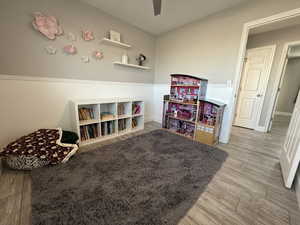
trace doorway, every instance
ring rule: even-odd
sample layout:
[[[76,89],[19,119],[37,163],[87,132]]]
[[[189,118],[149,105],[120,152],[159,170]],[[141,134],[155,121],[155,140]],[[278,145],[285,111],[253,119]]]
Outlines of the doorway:
[[[264,132],[270,131],[272,127],[271,136],[276,126],[276,125],[284,122],[290,125],[286,126],[286,131],[282,134],[283,140],[281,145],[279,159],[285,187],[290,188],[292,185],[295,178],[297,169],[300,162],[300,98],[298,98],[293,94],[289,94],[289,102],[292,98],[293,105],[292,116],[284,121],[279,119],[275,121],[276,117],[280,115],[279,107],[278,103],[283,86],[285,72],[293,69],[289,69],[292,59],[294,62],[296,58],[290,58],[293,52],[296,54],[293,49],[300,45],[299,41],[300,37],[300,9],[299,9],[283,13],[267,18],[245,24],[241,42],[240,57],[237,67],[237,76],[234,82],[234,93],[233,102],[232,123],[234,126],[234,115],[239,103],[239,97],[240,88],[243,87],[243,74],[245,70],[244,59],[247,52],[247,47],[251,48],[254,46],[249,46],[249,41],[251,34],[261,35],[267,32],[274,32],[281,29],[291,29],[288,31],[278,31],[282,38],[280,44],[272,43],[277,45],[277,49],[275,55],[274,64],[272,70],[273,76],[271,76],[267,89],[269,89],[263,105],[263,112],[260,116],[258,128],[253,128],[253,129]],[[296,185],[296,189],[300,194],[300,173],[299,171]],[[268,36],[270,37],[263,39],[268,41],[272,40],[275,36],[274,33]],[[288,106],[286,100],[284,106]],[[293,38],[291,38],[291,34],[294,34]],[[270,134],[265,137],[269,138]],[[295,29],[295,25],[299,27]],[[266,46],[265,42],[262,46]],[[295,31],[298,32],[295,36]],[[261,39],[260,43],[264,42]]]
[[[259,120],[261,116],[263,104],[265,99],[265,95],[270,75],[275,53],[276,48],[275,44],[271,46],[264,46],[264,47],[248,49],[246,54],[243,72],[238,96],[236,114],[235,118],[234,125],[251,129],[258,129],[259,125]]]
[[[272,131],[272,126],[273,128],[274,123],[277,123],[277,128],[280,123],[283,127],[288,126],[289,122],[294,110],[296,102],[299,96],[300,86],[300,41],[296,41],[298,42],[287,43],[282,53],[282,61],[280,70],[281,72],[280,83],[278,84],[277,91],[273,104],[271,115],[272,115],[270,121],[268,125],[268,132]]]

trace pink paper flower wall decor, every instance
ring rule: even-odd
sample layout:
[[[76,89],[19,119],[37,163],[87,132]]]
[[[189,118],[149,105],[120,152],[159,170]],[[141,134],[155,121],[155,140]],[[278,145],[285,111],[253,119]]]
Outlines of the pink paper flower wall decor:
[[[74,33],[70,32],[69,33],[68,32],[66,36],[67,40],[72,41],[76,41],[77,39],[76,35]]]
[[[85,30],[87,31],[82,31],[82,36],[83,40],[88,41],[94,40],[94,35],[92,31]]]
[[[48,16],[43,14],[39,12],[35,12],[34,15],[34,19],[32,23],[33,27],[38,31],[44,35],[49,39],[53,40],[57,37],[55,36],[61,35],[63,34],[63,30],[59,24],[57,20],[54,16]]]
[[[55,55],[57,51],[57,49],[55,47],[51,46],[46,46],[45,48],[46,52],[50,55]]]
[[[97,50],[95,51],[94,51],[93,55],[96,60],[101,60],[102,59],[104,55],[103,56],[103,52]]]
[[[89,63],[90,61],[89,57],[87,56],[82,56],[81,59],[81,61],[85,63]]]
[[[77,53],[77,48],[73,45],[66,45],[63,49],[64,52],[69,55],[73,55]]]

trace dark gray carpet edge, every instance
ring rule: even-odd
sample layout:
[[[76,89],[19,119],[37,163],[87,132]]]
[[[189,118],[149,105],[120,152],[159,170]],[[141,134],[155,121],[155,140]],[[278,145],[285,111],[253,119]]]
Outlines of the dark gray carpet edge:
[[[176,225],[187,212],[192,207],[227,157],[227,153],[214,147],[208,146],[171,133],[164,130],[157,130],[108,145],[102,147],[96,150],[75,155],[68,163],[55,166],[37,169],[32,171],[32,225],[167,225]]]

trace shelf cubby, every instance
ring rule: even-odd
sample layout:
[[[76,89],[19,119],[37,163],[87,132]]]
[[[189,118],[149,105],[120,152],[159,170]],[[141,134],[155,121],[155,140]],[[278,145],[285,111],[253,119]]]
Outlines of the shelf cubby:
[[[195,127],[195,123],[193,123],[189,121],[178,120],[176,119],[170,118],[169,122],[169,126],[168,129],[169,129],[173,132],[180,134],[187,137],[192,138],[194,137]]]
[[[133,116],[132,119],[131,124],[132,122],[132,129],[136,130],[141,129],[145,128],[144,127],[144,117],[142,116]]]
[[[144,105],[142,101],[135,101],[133,102],[132,103],[132,114],[133,116],[138,115],[143,115],[144,109]]]
[[[103,103],[101,104],[100,105],[100,116],[101,122],[106,121],[114,120],[116,119],[117,111],[117,103]]]
[[[104,137],[116,134],[117,128],[116,124],[116,120],[113,120],[109,121],[101,122],[101,137]]]
[[[117,106],[117,112],[118,118],[126,118],[131,117],[132,113],[131,111],[132,103],[130,102],[119,102]]]
[[[118,132],[121,133],[126,132],[131,129],[131,118],[125,118],[123,119],[118,119]]]
[[[78,108],[78,117],[81,124],[84,125],[92,123],[96,123],[98,120],[100,112],[99,105],[97,104],[88,104],[84,105],[80,105]]]
[[[100,130],[99,123],[95,123],[95,124],[84,125],[80,126],[80,140],[83,141],[88,141],[94,139],[96,139],[100,137]]]

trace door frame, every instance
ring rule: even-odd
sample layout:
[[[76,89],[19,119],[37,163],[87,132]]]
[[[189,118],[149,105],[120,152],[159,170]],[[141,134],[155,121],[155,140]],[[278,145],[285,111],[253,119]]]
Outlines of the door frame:
[[[261,101],[258,107],[258,110],[255,117],[255,123],[254,130],[261,131],[262,129],[259,125],[259,123],[263,107],[263,105],[266,95],[266,93],[271,72],[273,66],[275,54],[276,52],[276,45],[266,45],[268,46],[264,46],[256,48],[246,49],[245,55],[246,57],[247,51],[248,51],[254,50],[271,49],[271,56],[270,58],[271,62],[267,67],[266,73],[267,79],[266,81],[265,88],[261,94],[263,96]],[[240,93],[241,89],[239,88],[238,90],[236,108],[235,112],[235,116],[236,118],[238,107],[238,98],[240,97]],[[244,73],[245,63],[243,65],[243,70],[241,76],[239,87],[240,87],[243,77]],[[234,120],[233,122],[235,122],[235,117]]]
[[[300,40],[298,41],[288,42],[284,44],[283,50],[282,51],[280,60],[279,65],[278,72],[276,76],[278,77],[278,85],[276,82],[275,84],[273,92],[271,97],[272,101],[273,99],[272,104],[268,111],[267,116],[266,118],[268,122],[267,125],[267,131],[270,131],[272,127],[272,120],[276,111],[277,103],[278,105],[278,100],[280,93],[281,92],[277,90],[280,90],[282,86],[284,78],[285,78],[286,62],[286,61],[288,58],[289,49],[292,47],[300,45]]]
[[[246,51],[246,47],[248,39],[250,29],[262,26],[268,24],[276,23],[277,22],[282,21],[300,16],[300,8],[296,8],[296,9],[284,12],[268,17],[261,19],[255,20],[244,24],[240,43],[240,47],[239,49],[235,75],[233,83],[233,93],[231,99],[229,103],[228,112],[229,116],[228,125],[223,129],[226,129],[226,135],[224,138],[228,143],[230,138],[233,123],[235,114],[237,100],[237,96],[240,85],[241,76],[243,71],[243,63]],[[277,77],[275,83],[277,87],[279,82],[279,81]],[[267,127],[264,131],[265,132],[267,131]]]

